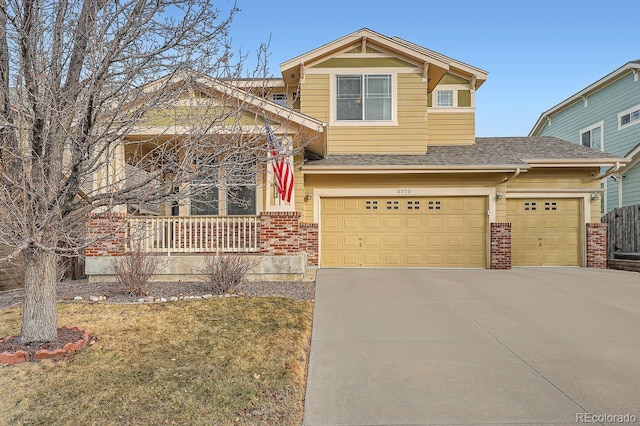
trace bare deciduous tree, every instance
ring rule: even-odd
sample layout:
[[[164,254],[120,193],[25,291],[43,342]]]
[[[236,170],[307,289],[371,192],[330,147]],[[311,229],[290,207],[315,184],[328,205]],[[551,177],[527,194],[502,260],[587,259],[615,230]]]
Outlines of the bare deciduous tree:
[[[81,230],[86,215],[96,211],[107,212],[122,211],[122,206],[142,206],[176,202],[181,197],[193,196],[198,187],[182,185],[193,180],[220,185],[219,170],[240,179],[255,179],[256,158],[266,158],[264,136],[240,131],[247,118],[247,99],[239,99],[233,88],[242,71],[243,55],[230,53],[229,26],[238,9],[234,6],[222,13],[209,0],[0,0],[0,131],[2,138],[0,174],[0,242],[13,248],[11,256],[23,255],[25,295],[21,334],[22,342],[50,341],[56,337],[56,292],[58,258],[77,254],[89,243]],[[258,68],[266,67],[266,54],[259,48]]]

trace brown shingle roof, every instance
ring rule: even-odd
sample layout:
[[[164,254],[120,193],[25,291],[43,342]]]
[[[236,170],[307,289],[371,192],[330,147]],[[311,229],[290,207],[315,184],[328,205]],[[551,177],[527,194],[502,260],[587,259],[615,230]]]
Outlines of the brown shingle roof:
[[[612,155],[553,137],[497,137],[493,138],[477,138],[474,145],[429,146],[426,155],[376,155],[372,154],[352,155],[333,155],[325,159],[307,161],[306,166],[325,166],[329,167],[350,166],[459,166],[467,167],[471,166],[485,167],[489,166],[506,167],[519,167],[528,165],[527,160],[548,160],[552,161],[563,160],[596,160],[601,159],[614,161],[623,159]]]

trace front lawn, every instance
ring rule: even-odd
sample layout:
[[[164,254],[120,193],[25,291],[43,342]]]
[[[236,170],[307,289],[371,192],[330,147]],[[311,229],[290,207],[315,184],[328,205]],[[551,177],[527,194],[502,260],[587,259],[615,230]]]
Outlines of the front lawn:
[[[224,425],[251,424],[300,425],[302,419],[307,361],[312,319],[312,303],[279,298],[228,298],[173,303],[134,305],[67,303],[58,305],[58,325],[81,326],[98,337],[97,342],[69,359],[20,364],[0,369],[0,419],[7,424],[179,424]],[[0,337],[19,334],[20,308],[0,309]]]

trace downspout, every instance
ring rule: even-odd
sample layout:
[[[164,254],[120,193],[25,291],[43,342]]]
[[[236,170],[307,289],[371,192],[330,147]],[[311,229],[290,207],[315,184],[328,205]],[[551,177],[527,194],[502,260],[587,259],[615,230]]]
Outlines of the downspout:
[[[594,178],[596,180],[601,180],[608,177],[613,174],[617,172],[621,167],[621,166],[620,162],[616,162],[614,167],[608,171],[606,173]]]
[[[322,123],[323,131],[323,146],[324,158],[328,158],[328,125],[327,121]]]
[[[617,182],[618,186],[618,208],[621,208],[623,205],[623,176],[620,175]]]
[[[517,168],[513,175],[509,177],[504,179],[503,183],[506,184],[510,181],[514,179],[519,176],[520,172],[521,174],[521,169],[519,168]]]

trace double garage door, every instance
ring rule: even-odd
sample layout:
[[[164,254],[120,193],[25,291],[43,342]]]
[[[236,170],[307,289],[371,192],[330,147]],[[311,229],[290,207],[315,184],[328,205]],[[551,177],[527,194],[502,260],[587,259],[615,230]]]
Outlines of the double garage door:
[[[321,267],[486,267],[488,235],[487,197],[356,197],[350,198],[321,198]],[[508,199],[507,204],[507,218],[512,224],[512,266],[581,266],[581,201],[577,199]]]
[[[486,267],[486,238],[487,216],[486,197],[399,197],[395,198],[364,197],[360,198],[323,198],[321,205],[321,267]]]

